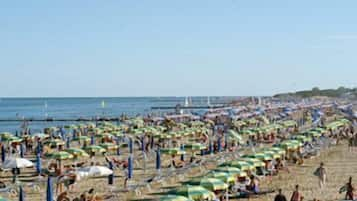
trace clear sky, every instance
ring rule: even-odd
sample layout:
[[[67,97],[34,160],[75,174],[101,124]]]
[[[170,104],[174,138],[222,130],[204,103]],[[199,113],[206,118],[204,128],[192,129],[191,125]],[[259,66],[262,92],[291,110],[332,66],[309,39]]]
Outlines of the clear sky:
[[[268,95],[280,92],[309,89],[315,86],[322,88],[336,88],[342,85],[349,87],[357,86],[357,0],[300,0],[296,1],[284,0],[181,0],[177,1],[159,0],[119,0],[91,1],[85,0],[35,1],[2,1],[0,8],[0,96],[166,96],[205,95]]]

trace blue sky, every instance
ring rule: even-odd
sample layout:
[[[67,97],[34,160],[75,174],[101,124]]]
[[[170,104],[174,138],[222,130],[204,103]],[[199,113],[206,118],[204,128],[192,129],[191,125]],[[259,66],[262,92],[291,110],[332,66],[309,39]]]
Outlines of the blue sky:
[[[332,0],[267,1],[257,0],[242,1],[238,0],[219,1],[215,0],[175,1],[160,0],[112,1],[66,1],[14,1],[3,1],[0,10],[0,96],[168,96],[205,95],[269,95],[280,92],[309,89],[315,86],[322,88],[338,87],[343,85],[348,87],[357,86],[357,12],[357,0],[336,1]]]

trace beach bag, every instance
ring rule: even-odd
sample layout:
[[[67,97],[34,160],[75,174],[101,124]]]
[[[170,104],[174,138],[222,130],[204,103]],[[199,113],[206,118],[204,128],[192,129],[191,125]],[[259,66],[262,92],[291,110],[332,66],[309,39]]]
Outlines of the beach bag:
[[[347,185],[342,186],[339,190],[339,192],[340,194],[346,192],[347,190]]]
[[[313,175],[319,177],[320,175],[320,168],[317,168],[314,172],[313,174],[315,174]]]

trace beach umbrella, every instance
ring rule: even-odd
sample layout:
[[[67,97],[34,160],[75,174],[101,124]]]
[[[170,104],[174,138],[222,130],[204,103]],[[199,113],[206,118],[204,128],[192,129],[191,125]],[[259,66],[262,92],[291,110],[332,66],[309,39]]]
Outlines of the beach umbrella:
[[[185,154],[185,150],[184,152],[181,148],[164,148],[160,149],[160,151],[162,154],[173,155],[183,155]]]
[[[50,135],[43,133],[36,133],[32,135],[32,138],[38,138],[42,139],[50,137],[48,136]]]
[[[71,148],[64,150],[64,151],[69,153],[76,157],[76,158],[81,157],[89,157],[89,156],[83,149],[77,148]]]
[[[238,168],[243,171],[252,170],[256,167],[255,166],[248,163],[248,162],[240,160],[234,160],[236,161],[231,161],[224,163],[221,165],[220,166],[222,167],[227,166],[234,167]]]
[[[57,152],[54,152],[46,155],[46,157],[57,160],[63,160],[72,159],[73,157],[73,155],[65,151],[61,151]]]
[[[42,170],[41,158],[40,153],[37,153],[36,156],[36,172],[39,174],[41,174]]]
[[[269,161],[273,159],[274,158],[270,155],[269,155],[262,153],[257,153],[253,155],[248,156],[251,158],[255,158],[263,161]]]
[[[206,200],[213,200],[215,197],[214,193],[204,188],[205,187],[198,186],[184,185],[184,186],[174,189],[168,192],[168,194],[172,194],[177,195],[184,196],[191,199],[195,201]]]
[[[0,201],[8,201],[8,200],[0,196]]]
[[[271,156],[273,159],[277,159],[281,158],[281,155],[273,151],[269,151],[267,150],[262,152],[266,155],[267,155]]]
[[[47,184],[46,197],[46,201],[54,201],[53,192],[52,182],[52,178],[50,177],[48,177]]]
[[[209,172],[209,173],[205,175],[205,177],[210,178],[215,178],[220,180],[227,184],[234,184],[234,183],[236,180],[235,176],[226,172],[222,172],[213,171]]]
[[[115,149],[119,148],[119,146],[115,144],[111,143],[102,143],[104,144],[100,144],[99,146],[107,150],[108,151],[113,150],[117,150]]]
[[[66,145],[65,144],[65,142],[63,140],[59,139],[55,139],[53,140],[52,140],[44,142],[45,145],[52,146],[57,146],[55,147],[60,146]]]
[[[278,147],[271,147],[265,150],[268,150],[273,151],[281,155],[285,155],[286,153],[287,152],[283,149]]]
[[[203,187],[211,191],[217,191],[226,190],[228,187],[228,185],[221,180],[216,178],[212,178],[205,177],[201,178],[197,178],[190,181],[186,182],[187,183],[190,185],[198,185]]]
[[[81,177],[93,177],[108,176],[114,173],[113,172],[113,171],[107,167],[103,166],[91,166],[87,167],[84,167],[77,170],[78,175]]]
[[[90,137],[86,136],[77,136],[76,138],[72,139],[72,141],[85,142],[89,142],[91,140]]]
[[[243,175],[241,174],[244,172],[239,169],[234,167],[219,167],[217,168],[213,171],[221,172],[225,172],[232,175],[237,176]]]
[[[193,201],[193,200],[183,196],[173,195],[163,195],[165,196],[160,197],[160,201]]]
[[[25,194],[21,185],[19,187],[19,201],[25,201]]]
[[[228,135],[230,139],[235,140],[241,142],[243,140],[242,136],[241,136],[235,131],[231,129],[229,130],[228,131]]]
[[[206,149],[207,148],[203,145],[199,143],[189,143],[191,144],[186,144],[184,145],[184,149],[187,151],[198,151]]]
[[[254,158],[242,158],[243,161],[245,161],[250,164],[257,168],[258,167],[265,167],[265,163],[258,159]]]
[[[91,145],[89,146],[84,147],[86,148],[82,148],[88,153],[102,153],[106,152],[106,148],[105,150],[103,147],[95,145]]]
[[[20,168],[25,168],[32,167],[35,165],[32,162],[27,159],[23,158],[10,158],[6,160],[5,160],[2,166],[3,169],[7,169]]]

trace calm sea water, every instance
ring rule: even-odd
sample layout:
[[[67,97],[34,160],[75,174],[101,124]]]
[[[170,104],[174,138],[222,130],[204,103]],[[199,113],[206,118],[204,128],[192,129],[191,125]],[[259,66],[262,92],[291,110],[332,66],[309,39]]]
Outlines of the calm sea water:
[[[141,98],[134,97],[119,98],[0,98],[0,119],[32,118],[43,118],[47,117],[58,118],[74,118],[85,117],[108,116],[119,116],[124,113],[130,116],[141,114],[154,113],[159,114],[166,111],[151,110],[151,107],[156,106],[175,106],[176,104],[180,104],[184,105],[185,101],[185,97],[143,97]],[[13,132],[20,129],[21,122],[0,122],[0,132],[8,131]],[[39,122],[31,122],[29,127],[35,131],[39,131],[45,127],[64,124],[68,124],[63,122],[47,122],[43,123]],[[210,97],[210,104],[221,103],[225,103],[236,99],[239,97]],[[192,97],[192,105],[207,105],[208,97]],[[103,100],[105,104],[104,109],[102,105]]]

